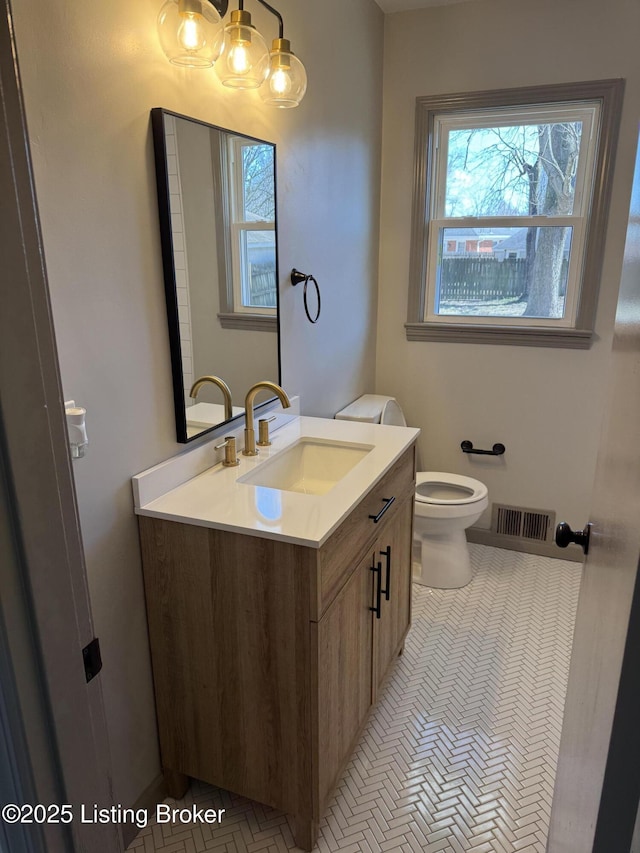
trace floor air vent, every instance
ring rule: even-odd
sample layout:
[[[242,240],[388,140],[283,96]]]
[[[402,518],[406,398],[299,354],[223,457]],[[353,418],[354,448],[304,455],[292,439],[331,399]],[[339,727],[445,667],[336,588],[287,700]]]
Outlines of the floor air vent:
[[[543,542],[547,541],[550,533],[555,528],[555,513],[550,511],[532,509],[502,505],[493,503],[492,508],[492,524],[491,528],[496,534]]]

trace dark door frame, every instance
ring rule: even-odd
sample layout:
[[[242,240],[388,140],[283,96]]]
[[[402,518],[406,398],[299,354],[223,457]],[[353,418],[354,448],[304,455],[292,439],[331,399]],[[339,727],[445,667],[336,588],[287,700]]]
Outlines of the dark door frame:
[[[69,803],[76,816],[69,828],[55,824],[44,827],[47,850],[72,850],[90,853],[117,853],[123,849],[121,827],[108,824],[84,824],[79,820],[81,804],[112,807],[111,769],[100,676],[86,683],[82,650],[94,636],[67,434],[62,391],[22,97],[10,2],[3,0],[0,21],[0,252],[2,263],[0,283],[0,451],[8,504],[8,524],[14,557],[0,571],[0,587],[6,612],[7,644],[16,679],[15,708],[22,716],[35,788],[41,802]],[[15,618],[15,607],[25,615],[20,627]]]

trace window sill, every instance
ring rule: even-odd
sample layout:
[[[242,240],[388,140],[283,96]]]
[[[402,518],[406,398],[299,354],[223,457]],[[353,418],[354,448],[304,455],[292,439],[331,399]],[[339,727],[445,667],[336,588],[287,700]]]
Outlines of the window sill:
[[[277,316],[273,315],[254,314],[246,313],[220,313],[217,315],[221,328],[271,332],[277,332],[278,326]]]
[[[443,324],[423,322],[410,322],[405,324],[407,341],[434,341],[458,343],[508,345],[515,346],[552,347],[574,349],[590,349],[593,337],[593,331],[579,329],[525,328],[485,326],[466,324]]]

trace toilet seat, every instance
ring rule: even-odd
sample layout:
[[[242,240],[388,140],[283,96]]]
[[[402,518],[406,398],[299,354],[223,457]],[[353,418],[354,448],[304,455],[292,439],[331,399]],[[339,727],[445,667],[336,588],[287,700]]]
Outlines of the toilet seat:
[[[424,586],[445,589],[458,589],[470,582],[473,574],[465,534],[465,530],[477,522],[489,506],[487,487],[478,480],[450,473],[428,472],[417,472],[415,489],[413,543],[420,556],[414,556],[417,570],[413,580]],[[368,394],[359,398],[334,416],[339,419],[382,424],[387,430],[407,424],[397,400],[387,396]]]
[[[438,472],[417,472],[415,496],[416,503],[435,506],[461,506],[478,502],[487,498],[488,492],[486,485],[472,478],[450,473]]]

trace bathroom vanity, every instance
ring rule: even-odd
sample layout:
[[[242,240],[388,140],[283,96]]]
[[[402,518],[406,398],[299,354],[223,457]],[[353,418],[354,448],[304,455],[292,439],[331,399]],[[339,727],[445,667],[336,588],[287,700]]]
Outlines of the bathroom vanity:
[[[273,437],[273,445],[234,469],[211,465],[163,494],[162,489],[180,480],[181,475],[160,466],[135,478],[136,510],[139,520],[162,761],[170,795],[181,798],[191,776],[286,811],[293,817],[296,844],[311,851],[321,816],[348,760],[392,662],[401,651],[410,621],[410,590],[416,430],[301,417],[294,419]],[[318,460],[324,480],[311,470]]]

